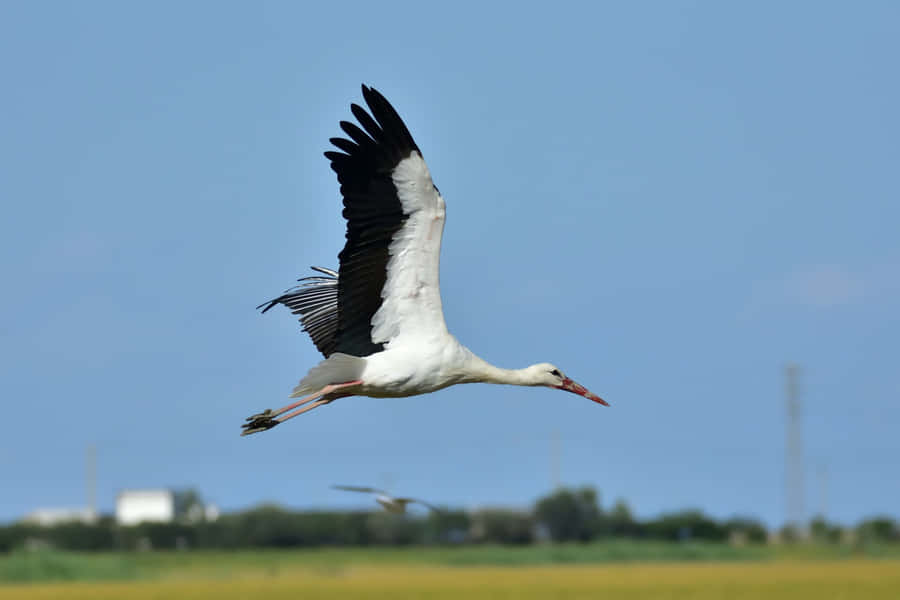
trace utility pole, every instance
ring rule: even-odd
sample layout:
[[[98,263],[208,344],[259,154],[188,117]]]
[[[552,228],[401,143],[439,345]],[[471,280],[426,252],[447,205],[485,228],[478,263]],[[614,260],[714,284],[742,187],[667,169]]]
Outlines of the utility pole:
[[[786,502],[787,524],[792,527],[797,535],[801,538],[805,537],[806,527],[804,516],[804,478],[802,445],[801,408],[798,379],[800,368],[795,364],[789,363],[785,368],[787,414],[785,467],[786,481]]]
[[[87,507],[92,518],[96,518],[97,514],[96,493],[97,480],[96,465],[96,446],[90,443],[86,449],[86,485]]]
[[[561,485],[560,476],[560,434],[559,429],[554,429],[552,435],[552,443],[551,470],[553,489],[559,489]]]
[[[819,475],[819,514],[827,523],[828,499],[828,471],[827,464],[823,463],[819,466],[818,476]]]

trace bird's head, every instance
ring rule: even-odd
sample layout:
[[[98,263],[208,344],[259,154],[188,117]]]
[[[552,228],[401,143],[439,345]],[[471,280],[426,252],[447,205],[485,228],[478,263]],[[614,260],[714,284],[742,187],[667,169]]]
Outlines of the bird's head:
[[[527,368],[528,375],[532,385],[549,387],[566,391],[577,394],[603,405],[610,406],[607,402],[568,377],[559,369],[555,366],[549,363],[540,363]]]

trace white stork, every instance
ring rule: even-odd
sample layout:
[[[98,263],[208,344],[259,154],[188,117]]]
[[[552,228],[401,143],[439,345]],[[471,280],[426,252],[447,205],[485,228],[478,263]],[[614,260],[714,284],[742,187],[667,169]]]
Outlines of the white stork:
[[[609,405],[548,362],[512,370],[495,367],[475,355],[448,332],[443,316],[439,285],[439,257],[446,205],[433,181],[420,151],[398,113],[377,90],[362,85],[362,93],[372,115],[354,103],[350,109],[362,127],[342,120],[340,126],[350,139],[332,137],[329,141],[341,151],[324,152],[339,180],[347,224],[346,243],[339,256],[340,272],[313,267],[321,275],[300,279],[301,284],[259,307],[264,312],[281,303],[300,316],[301,324],[325,359],[309,371],[290,396],[301,399],[275,411],[270,409],[247,418],[242,435],[263,431],[336,399],[349,396],[402,397],[428,393],[456,384],[477,382],[526,386],[544,386],[575,393],[601,404]]]
[[[395,514],[405,514],[407,505],[413,503],[419,503],[431,510],[440,513],[440,509],[422,500],[408,497],[395,497],[386,491],[377,488],[341,485],[333,485],[332,488],[340,490],[375,494],[375,499],[387,512]]]

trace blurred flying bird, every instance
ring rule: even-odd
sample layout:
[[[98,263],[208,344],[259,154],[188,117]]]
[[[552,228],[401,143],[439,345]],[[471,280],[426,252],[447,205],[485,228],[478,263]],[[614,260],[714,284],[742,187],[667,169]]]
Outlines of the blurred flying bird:
[[[438,512],[442,512],[438,508],[422,500],[406,497],[393,497],[388,492],[376,488],[355,486],[333,485],[332,488],[340,490],[376,494],[375,500],[388,512],[395,514],[405,514],[407,505],[411,503],[419,503],[433,511]]]
[[[439,285],[439,256],[445,217],[445,202],[432,180],[421,152],[397,112],[379,92],[363,85],[361,91],[370,112],[353,103],[350,110],[363,128],[343,120],[339,125],[349,138],[330,138],[330,142],[341,151],[324,152],[339,180],[347,225],[345,246],[339,255],[340,271],[313,267],[320,275],[301,279],[299,285],[259,307],[263,313],[280,303],[299,316],[301,324],[325,359],[309,371],[290,396],[301,399],[275,411],[270,409],[247,418],[242,435],[264,431],[319,406],[347,396],[404,397],[433,392],[455,384],[478,382],[527,386],[543,386],[575,393],[601,404],[609,405],[548,362],[513,370],[497,368],[475,355],[448,332],[443,316]]]

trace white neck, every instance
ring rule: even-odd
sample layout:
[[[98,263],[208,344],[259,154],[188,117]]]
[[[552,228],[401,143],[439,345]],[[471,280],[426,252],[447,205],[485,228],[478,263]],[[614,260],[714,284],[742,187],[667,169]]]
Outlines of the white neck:
[[[473,354],[467,365],[467,381],[474,382],[526,386],[543,385],[534,380],[534,376],[529,368],[519,369],[505,369],[497,367],[478,357]]]

